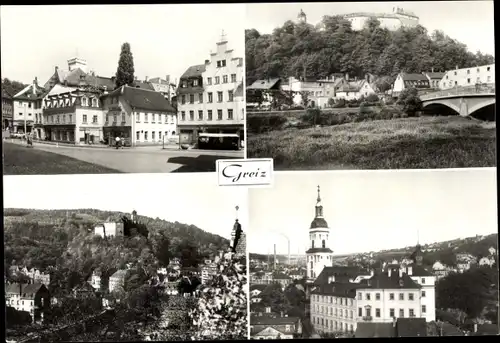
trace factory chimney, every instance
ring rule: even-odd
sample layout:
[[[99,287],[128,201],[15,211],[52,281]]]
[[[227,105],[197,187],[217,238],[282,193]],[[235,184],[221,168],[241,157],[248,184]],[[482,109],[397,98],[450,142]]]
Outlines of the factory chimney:
[[[274,270],[276,270],[276,244],[274,244]]]

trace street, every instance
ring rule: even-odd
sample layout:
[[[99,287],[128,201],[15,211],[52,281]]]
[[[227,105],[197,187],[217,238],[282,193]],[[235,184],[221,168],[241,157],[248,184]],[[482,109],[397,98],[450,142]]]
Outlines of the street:
[[[57,146],[39,143],[35,142],[33,148],[25,148],[32,150],[29,152],[42,151],[64,156],[125,173],[154,173],[177,172],[206,172],[215,171],[215,161],[219,159],[244,158],[244,151],[178,150],[172,148],[163,150],[158,146],[119,149],[107,148],[96,148]],[[9,152],[7,146],[17,145],[20,149],[25,147],[26,143],[19,141],[4,140],[4,147],[5,161],[9,159]]]

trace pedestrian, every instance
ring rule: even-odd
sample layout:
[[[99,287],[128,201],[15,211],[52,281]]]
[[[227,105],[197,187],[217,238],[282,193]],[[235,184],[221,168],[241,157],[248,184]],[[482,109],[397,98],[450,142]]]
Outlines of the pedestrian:
[[[116,136],[115,140],[116,142],[116,149],[119,149],[120,144],[120,140],[121,140],[119,136]]]

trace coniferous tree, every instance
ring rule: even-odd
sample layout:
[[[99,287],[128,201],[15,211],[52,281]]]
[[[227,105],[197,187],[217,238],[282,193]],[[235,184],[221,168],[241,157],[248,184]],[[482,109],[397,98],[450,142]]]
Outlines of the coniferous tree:
[[[121,50],[116,76],[116,84],[117,88],[123,85],[131,85],[134,81],[134,67],[133,56],[130,48],[130,44],[126,42],[122,45]]]

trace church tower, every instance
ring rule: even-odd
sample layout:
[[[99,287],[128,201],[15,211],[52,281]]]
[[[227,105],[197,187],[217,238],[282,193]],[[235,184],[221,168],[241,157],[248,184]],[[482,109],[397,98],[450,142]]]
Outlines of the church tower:
[[[305,13],[304,13],[302,9],[301,9],[297,17],[298,22],[301,23],[307,23],[307,17]]]
[[[306,252],[307,258],[307,278],[309,282],[313,282],[318,276],[324,267],[333,266],[333,252],[329,247],[330,230],[326,221],[323,215],[323,208],[320,193],[320,187],[318,186],[318,190],[317,200],[315,208],[315,217],[310,226],[309,233],[309,239],[310,241],[309,248]]]

